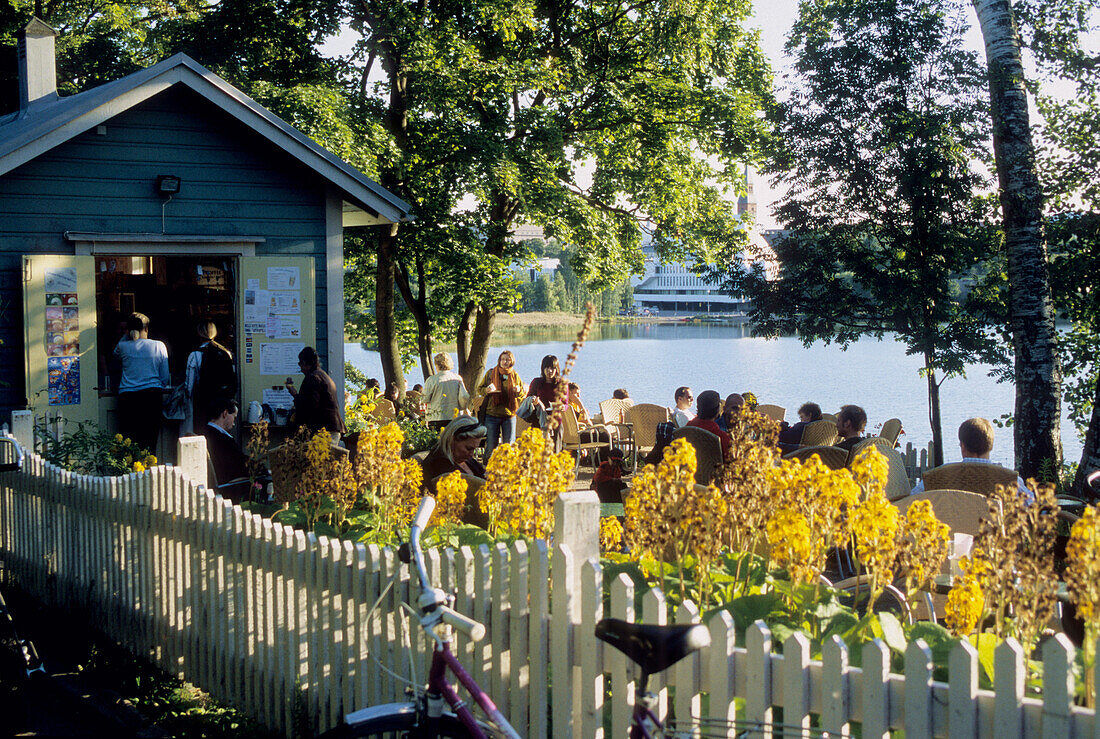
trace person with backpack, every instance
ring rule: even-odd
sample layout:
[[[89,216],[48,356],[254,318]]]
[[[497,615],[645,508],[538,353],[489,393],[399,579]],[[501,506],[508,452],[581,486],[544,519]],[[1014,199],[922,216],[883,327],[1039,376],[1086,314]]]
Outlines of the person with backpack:
[[[201,342],[199,347],[189,355],[186,368],[186,381],[190,402],[191,414],[181,423],[181,434],[201,434],[211,418],[211,408],[217,401],[235,398],[237,390],[237,377],[231,353],[227,348],[216,342],[217,328],[213,321],[203,320],[197,324],[197,333]]]

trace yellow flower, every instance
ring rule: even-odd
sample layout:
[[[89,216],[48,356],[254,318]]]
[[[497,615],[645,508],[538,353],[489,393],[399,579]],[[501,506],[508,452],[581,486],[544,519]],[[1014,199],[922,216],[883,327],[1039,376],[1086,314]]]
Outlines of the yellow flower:
[[[964,636],[970,634],[978,624],[984,609],[984,595],[979,581],[981,577],[974,571],[968,572],[958,579],[948,595],[945,607],[945,619],[948,627],[958,636]],[[969,558],[963,558],[965,571]]]
[[[133,464],[133,468],[134,472],[138,472],[139,473],[145,471],[145,466],[139,461],[135,461]]]
[[[443,477],[436,484],[437,504],[433,518],[437,523],[450,522],[458,522],[461,518],[465,508],[468,485],[460,472],[455,471]]]
[[[613,517],[604,517],[600,519],[600,547],[602,551],[618,551],[621,547],[624,530],[618,518]]]
[[[158,462],[157,458],[152,454],[148,454],[144,460],[144,464],[146,468],[156,466]]]
[[[1095,506],[1089,506],[1083,512],[1080,519],[1073,524],[1066,547],[1066,581],[1070,597],[1076,605],[1080,617],[1087,622],[1092,622],[1100,613],[1100,516]]]

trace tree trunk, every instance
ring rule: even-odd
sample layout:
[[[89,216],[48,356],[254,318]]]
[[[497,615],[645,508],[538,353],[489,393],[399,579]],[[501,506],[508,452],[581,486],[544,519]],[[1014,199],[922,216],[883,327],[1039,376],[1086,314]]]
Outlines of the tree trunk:
[[[396,283],[403,301],[413,315],[417,328],[417,348],[423,376],[425,380],[433,373],[432,356],[433,351],[432,324],[427,308],[426,286],[421,261],[417,259],[417,294],[413,294],[407,270],[401,264],[396,272]]]
[[[1098,380],[1095,389],[1092,412],[1073,489],[1079,494],[1089,499],[1088,493],[1085,489],[1085,482],[1087,474],[1100,468],[1100,380]]]
[[[395,384],[403,395],[405,381],[394,317],[395,300],[394,285],[396,269],[394,254],[394,248],[399,226],[395,223],[389,227],[389,232],[379,240],[376,256],[376,274],[375,317],[378,345],[384,378],[384,388],[391,384]]]
[[[933,448],[933,464],[938,467],[944,464],[943,433],[940,406],[940,384],[937,380],[933,366],[934,360],[932,356],[925,354],[925,366],[928,389],[929,417],[932,434]]]
[[[1010,327],[1015,355],[1016,394],[1014,435],[1017,470],[1025,479],[1036,476],[1046,462],[1056,474],[1063,460],[1060,433],[1061,370],[1056,352],[1056,337],[1049,282],[1045,239],[1042,226],[1042,200],[1035,167],[1018,33],[1010,0],[973,0],[986,46],[993,125],[993,139],[1006,241],[1008,265]]]
[[[395,283],[397,275],[396,247],[400,224],[392,224],[388,234],[379,240],[376,261],[376,286],[375,316],[378,345],[385,383],[383,389],[393,383],[403,398],[405,388],[404,372],[394,315],[395,301]],[[389,101],[386,113],[386,125],[399,150],[403,150],[407,140],[408,116],[407,81],[401,71],[400,55],[391,49],[383,64],[389,79]],[[400,194],[403,190],[395,167],[389,167],[381,173],[382,185],[392,192]]]
[[[488,353],[494,327],[497,310],[470,301],[467,306],[463,317],[459,324],[457,337],[458,371],[472,395],[476,387],[486,372]]]

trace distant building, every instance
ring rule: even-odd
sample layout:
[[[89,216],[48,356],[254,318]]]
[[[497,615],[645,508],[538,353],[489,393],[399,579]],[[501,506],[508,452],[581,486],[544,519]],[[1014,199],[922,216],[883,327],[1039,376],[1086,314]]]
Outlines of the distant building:
[[[646,258],[646,270],[643,277],[633,279],[635,307],[639,310],[654,309],[675,313],[717,313],[738,315],[747,313],[751,308],[751,301],[743,295],[731,296],[723,293],[718,283],[698,277],[689,267],[682,264],[662,262],[649,244],[642,247]],[[774,253],[769,245],[780,232],[770,231],[759,233],[754,231],[750,235],[751,246],[766,261],[768,274],[775,274]],[[737,212],[740,217],[755,220],[757,206],[751,168],[745,166],[746,193],[737,199]]]
[[[544,229],[540,226],[525,224],[514,227],[510,240],[517,243],[534,239],[545,241]]]
[[[522,275],[522,279],[526,282],[535,282],[545,275],[551,280],[560,266],[560,259],[554,258],[543,258],[536,260],[535,266],[515,270],[515,274],[518,276]]]

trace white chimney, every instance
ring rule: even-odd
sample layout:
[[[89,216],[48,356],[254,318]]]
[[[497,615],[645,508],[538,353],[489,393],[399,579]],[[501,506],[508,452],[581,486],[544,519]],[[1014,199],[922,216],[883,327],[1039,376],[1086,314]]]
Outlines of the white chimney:
[[[55,40],[57,32],[40,20],[33,18],[20,35],[18,49],[20,101],[20,109],[23,113],[29,108],[41,102],[48,102],[57,98],[56,83]]]

